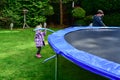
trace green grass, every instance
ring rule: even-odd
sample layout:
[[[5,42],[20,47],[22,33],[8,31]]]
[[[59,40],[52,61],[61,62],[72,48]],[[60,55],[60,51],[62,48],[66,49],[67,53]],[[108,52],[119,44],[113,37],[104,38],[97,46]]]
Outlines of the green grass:
[[[39,59],[35,57],[36,50],[37,50],[35,46],[34,39],[34,34],[33,29],[17,29],[12,31],[8,30],[0,30],[0,80],[54,80],[54,75],[55,69],[54,71],[55,65],[55,59],[53,59],[45,63],[42,63],[44,59],[45,59],[55,54],[48,44],[47,43],[47,35],[45,38],[46,42],[46,46],[42,48],[42,53],[41,51],[42,56],[43,57]],[[64,58],[60,56],[59,55],[58,73],[58,80],[108,80],[102,77],[85,70],[77,66]],[[49,31],[48,34],[51,34]]]

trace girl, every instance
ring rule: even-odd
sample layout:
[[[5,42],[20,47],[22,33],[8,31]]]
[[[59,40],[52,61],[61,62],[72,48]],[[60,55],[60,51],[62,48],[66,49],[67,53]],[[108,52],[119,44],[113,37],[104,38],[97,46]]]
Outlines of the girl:
[[[41,52],[40,54],[42,46],[45,46],[44,37],[46,34],[46,28],[43,32],[39,29],[42,28],[42,25],[37,25],[39,26],[36,26],[35,32],[36,30],[35,37],[35,41],[37,50],[38,48],[36,55],[37,58],[41,58]]]

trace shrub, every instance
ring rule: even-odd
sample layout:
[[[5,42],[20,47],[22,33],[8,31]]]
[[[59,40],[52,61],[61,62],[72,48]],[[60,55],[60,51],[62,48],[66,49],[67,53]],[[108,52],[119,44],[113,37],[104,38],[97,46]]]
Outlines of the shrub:
[[[84,18],[86,13],[84,9],[80,7],[77,7],[72,10],[72,14],[74,18],[80,18],[78,19],[83,18]]]
[[[86,13],[84,9],[80,7],[75,7],[72,11],[72,15],[74,18],[74,25],[85,25],[84,18]]]

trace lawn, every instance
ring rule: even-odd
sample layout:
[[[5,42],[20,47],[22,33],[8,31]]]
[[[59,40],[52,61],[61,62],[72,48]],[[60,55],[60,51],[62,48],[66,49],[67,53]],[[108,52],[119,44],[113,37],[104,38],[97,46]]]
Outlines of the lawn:
[[[48,34],[45,38],[46,46],[42,48],[42,53],[41,51],[42,56],[43,57],[39,59],[35,57],[36,50],[37,50],[35,46],[34,39],[34,32],[32,28],[28,28],[30,29],[16,29],[11,31],[9,30],[0,30],[0,80],[54,80],[55,69],[55,59],[51,59],[51,60],[45,63],[42,63],[44,60],[45,59],[55,54],[53,50],[51,48],[47,42],[47,38],[50,33],[51,35],[51,32],[48,32]],[[81,68],[71,62],[60,56],[59,55],[58,73],[58,80],[107,80],[107,79],[92,73]]]

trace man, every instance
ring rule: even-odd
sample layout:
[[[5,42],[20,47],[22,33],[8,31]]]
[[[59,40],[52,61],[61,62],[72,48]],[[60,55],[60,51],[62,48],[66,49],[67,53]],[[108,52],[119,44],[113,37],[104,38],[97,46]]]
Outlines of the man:
[[[93,16],[93,26],[99,26],[97,27],[101,26],[105,26],[105,25],[102,20],[103,15],[104,17],[104,12],[102,10],[98,10],[96,15]]]

